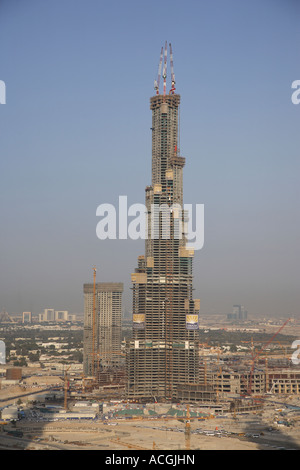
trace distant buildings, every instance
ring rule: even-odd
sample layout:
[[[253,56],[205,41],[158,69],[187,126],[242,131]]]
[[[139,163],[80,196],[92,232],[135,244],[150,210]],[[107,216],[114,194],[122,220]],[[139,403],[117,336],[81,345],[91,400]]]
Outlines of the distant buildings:
[[[227,317],[228,319],[235,320],[247,320],[248,314],[248,313],[242,305],[235,305],[234,304],[232,313],[228,314]]]
[[[68,321],[68,317],[69,317],[68,311],[55,311],[55,321]]]
[[[13,321],[11,317],[9,315],[4,309],[1,313],[0,311],[0,323],[12,323]]]
[[[25,323],[32,323],[32,312],[23,312],[22,317],[22,322]]]
[[[56,322],[63,321],[61,322],[72,321],[76,321],[76,315],[72,315],[67,311],[56,311],[53,309],[44,309],[44,313],[40,313],[38,317],[39,322]],[[24,320],[23,318],[23,322],[24,324]]]

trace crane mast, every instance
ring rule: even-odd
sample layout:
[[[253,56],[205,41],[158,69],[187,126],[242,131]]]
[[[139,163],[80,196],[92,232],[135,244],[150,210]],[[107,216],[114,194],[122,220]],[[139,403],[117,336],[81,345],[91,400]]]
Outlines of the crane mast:
[[[164,81],[163,94],[165,97],[166,95],[166,87],[167,69],[167,41],[165,42],[164,59],[163,76]]]
[[[171,43],[169,44],[170,50],[170,57],[171,75],[171,87],[170,94],[174,94],[175,90],[175,77],[174,70],[173,59],[173,55]]]
[[[96,329],[96,267],[93,267],[93,307],[92,328],[92,374],[94,377],[95,373],[95,353],[96,355],[95,349]]]
[[[157,96],[159,93],[159,88],[161,73],[162,66],[163,54],[163,48],[162,46],[161,51],[160,60],[158,70],[158,76],[157,80],[154,81],[154,88],[156,91]]]
[[[163,96],[166,96],[166,90],[167,68],[167,42],[166,40],[164,47],[161,48],[160,59],[158,69],[158,75],[156,80],[154,80],[154,88],[156,92],[157,96],[158,95],[160,94],[159,90],[161,75],[162,73],[163,81]],[[169,43],[170,53],[170,58],[171,80],[171,88],[169,94],[174,94],[175,92],[175,79],[173,59],[173,54],[172,47],[171,43]],[[163,71],[162,68],[162,61],[163,63]]]

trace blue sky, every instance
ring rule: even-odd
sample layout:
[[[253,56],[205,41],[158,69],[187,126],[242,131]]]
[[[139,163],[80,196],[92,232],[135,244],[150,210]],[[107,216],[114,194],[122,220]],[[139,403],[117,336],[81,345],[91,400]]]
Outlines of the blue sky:
[[[271,0],[151,1],[53,0],[49,2],[37,0],[0,0],[0,79],[6,83],[6,105],[0,105],[0,308],[15,313],[30,310],[37,314],[45,308],[66,309],[75,313],[83,311],[83,283],[92,281],[92,266],[97,265],[97,281],[125,282],[124,305],[131,309],[130,274],[136,266],[136,257],[144,252],[144,241],[100,241],[96,236],[96,207],[103,203],[117,204],[119,195],[128,195],[128,204],[144,202],[144,189],[151,181],[151,116],[149,102],[157,72],[160,50],[166,40],[172,43],[177,92],[181,95],[180,144],[182,155],[186,157],[184,176],[184,202],[205,205],[205,245],[195,256],[194,269],[195,296],[201,298],[201,313],[230,313],[233,304],[242,303],[251,314],[299,316],[299,143],[300,106],[291,103],[292,81],[300,79],[300,3],[295,0]]]

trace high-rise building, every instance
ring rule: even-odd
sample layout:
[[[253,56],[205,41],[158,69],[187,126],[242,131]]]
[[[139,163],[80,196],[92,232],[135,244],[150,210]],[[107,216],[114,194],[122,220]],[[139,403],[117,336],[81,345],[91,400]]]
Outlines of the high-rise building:
[[[180,95],[175,93],[172,50],[170,44],[171,60],[171,76],[172,86],[169,94],[166,93],[166,69],[167,47],[165,46],[163,75],[164,81],[164,94],[159,94],[159,83],[163,52],[162,48],[158,79],[156,83],[156,95],[150,98],[150,107],[152,114],[152,185],[146,187],[146,204],[148,216],[148,232],[145,244],[145,255],[138,257],[138,265],[131,277],[133,288],[133,338],[126,343],[127,396],[141,400],[165,398],[169,399],[176,398],[178,387],[198,382],[199,360],[198,318],[200,307],[200,300],[193,300],[193,283],[192,266],[194,251],[186,246],[185,221],[183,206],[183,169],[186,159],[180,155],[179,144],[179,117]]]
[[[68,317],[69,315],[68,311],[55,311],[55,321],[68,321]]]
[[[44,309],[44,321],[55,321],[55,314],[54,309]]]
[[[84,359],[84,372],[85,376],[92,376],[97,378],[101,371],[108,368],[121,366],[121,332],[122,310],[122,301],[123,283],[96,283],[94,284],[84,284],[84,344],[83,349]]]
[[[25,323],[32,323],[32,312],[23,312],[22,315],[22,322]]]
[[[233,309],[232,316],[234,319],[242,320],[246,320],[248,315],[248,313],[245,309],[244,306],[240,305],[233,305]]]

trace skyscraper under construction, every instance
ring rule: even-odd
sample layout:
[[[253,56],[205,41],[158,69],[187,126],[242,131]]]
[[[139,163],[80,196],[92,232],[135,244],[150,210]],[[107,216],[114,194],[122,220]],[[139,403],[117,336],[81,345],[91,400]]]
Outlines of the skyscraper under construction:
[[[183,169],[186,159],[180,156],[179,143],[179,114],[180,96],[175,91],[175,81],[172,48],[170,43],[171,85],[170,91],[166,93],[167,61],[167,43],[161,51],[158,73],[158,78],[155,82],[156,95],[150,98],[150,107],[152,114],[152,185],[146,187],[146,204],[148,221],[144,255],[138,257],[138,265],[131,277],[133,288],[133,336],[126,346],[127,384],[127,397],[142,400],[177,398],[179,389],[198,382],[199,358],[198,319],[200,307],[200,300],[193,300],[192,267],[194,250],[186,246],[186,226],[183,208]],[[162,68],[163,92],[160,95],[159,87]]]
[[[122,301],[123,283],[102,282],[98,283],[95,282],[96,270],[94,267],[94,284],[84,284],[84,330],[83,365],[83,370],[85,377],[93,377],[100,384],[106,381],[108,376],[112,376],[121,364],[121,332],[122,310]]]

